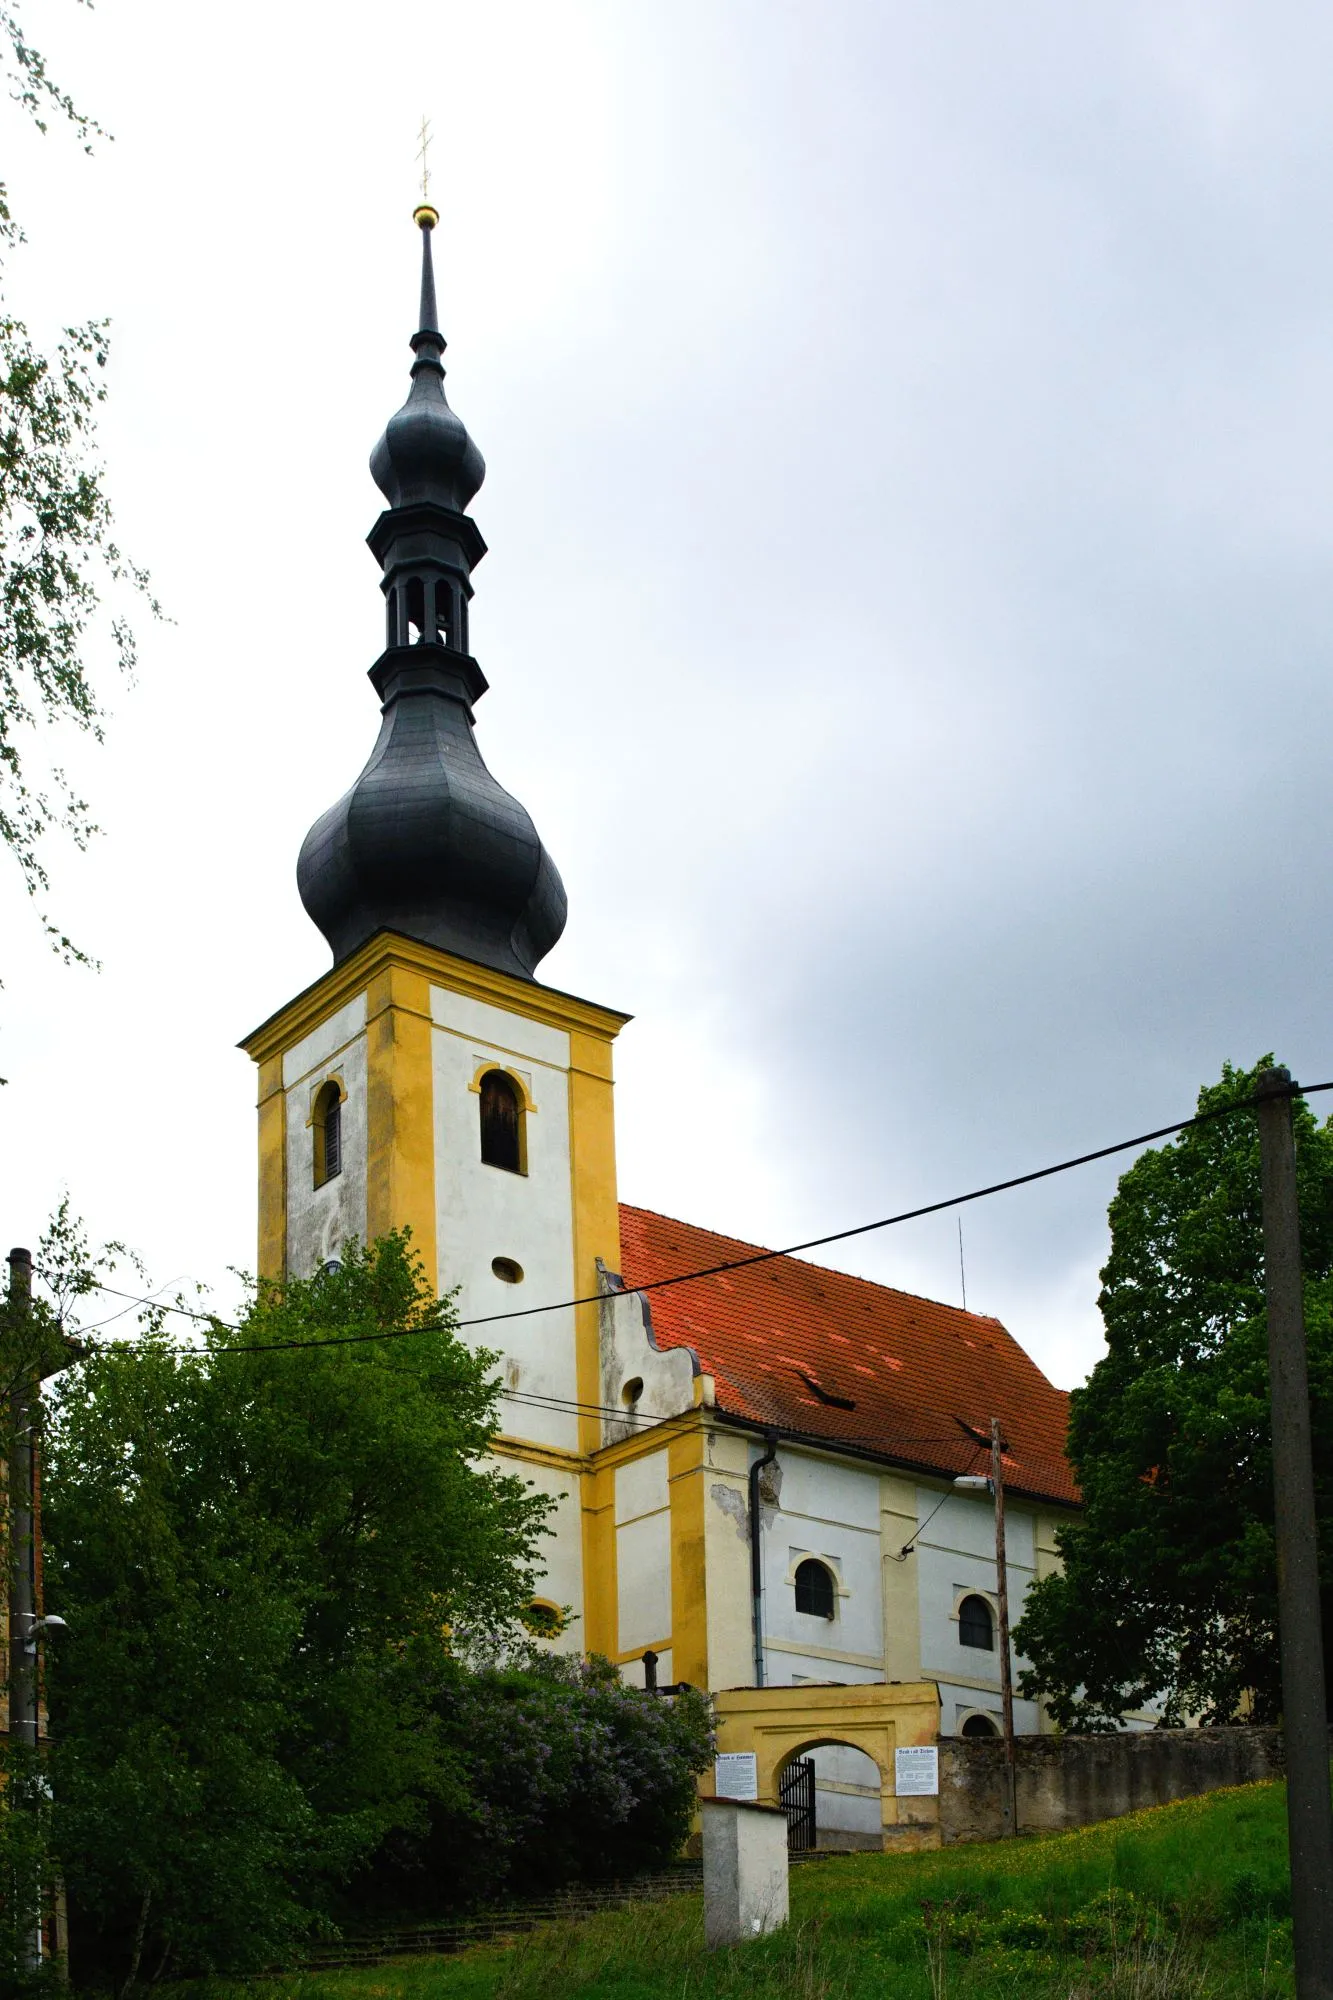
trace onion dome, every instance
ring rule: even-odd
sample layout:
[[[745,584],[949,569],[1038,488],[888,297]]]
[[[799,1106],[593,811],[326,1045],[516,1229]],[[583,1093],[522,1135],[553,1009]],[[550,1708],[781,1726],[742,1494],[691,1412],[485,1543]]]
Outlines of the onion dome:
[[[303,843],[297,869],[301,901],[341,962],[379,931],[394,931],[512,975],[529,978],[563,931],[567,908],[564,888],[526,810],[489,774],[475,740],[473,709],[488,685],[467,644],[472,572],[486,545],[465,509],[485,477],[483,458],[446,400],[431,255],[435,210],[423,205],[415,213],[423,238],[421,325],[413,340],[412,388],[372,454],[371,470],[389,505],[367,539],[382,568],[387,647],[369,674],[383,707],[380,733],[369,762],[349,791],[314,824]]]
[[[439,330],[431,249],[436,212],[425,204],[415,212],[422,231],[422,262],[420,328],[410,341],[416,357],[411,370],[412,385],[406,402],[388,423],[370,458],[370,470],[391,509],[419,502],[433,502],[462,514],[484,483],[485,462],[460,419],[452,411],[445,396],[442,357],[446,344]]]

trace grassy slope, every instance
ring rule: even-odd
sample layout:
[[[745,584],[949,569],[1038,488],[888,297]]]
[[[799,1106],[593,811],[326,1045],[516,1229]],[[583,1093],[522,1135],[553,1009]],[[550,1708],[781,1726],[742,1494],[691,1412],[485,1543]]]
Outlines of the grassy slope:
[[[788,2000],[930,1999],[969,2000],[1107,1995],[1144,2000],[1190,1995],[1258,1996],[1290,1993],[1284,1794],[1277,1784],[1225,1791],[1058,1837],[908,1856],[865,1855],[815,1863],[792,1873],[792,1922],[786,1931],[727,1953],[705,1954],[699,1897],[542,1929],[507,1947],[486,1947],[455,1958],[399,1961],[388,1967],[285,1978],[248,1989],[255,2000],[610,2000]],[[1122,1912],[1098,1949],[1069,1938],[1063,1926],[1113,1887],[1168,1915],[1156,1943],[1136,1942]],[[983,1924],[979,1950],[950,1948],[931,1971],[923,1932],[922,1904],[949,1908],[948,1926]],[[246,1990],[210,1983],[210,2000]]]

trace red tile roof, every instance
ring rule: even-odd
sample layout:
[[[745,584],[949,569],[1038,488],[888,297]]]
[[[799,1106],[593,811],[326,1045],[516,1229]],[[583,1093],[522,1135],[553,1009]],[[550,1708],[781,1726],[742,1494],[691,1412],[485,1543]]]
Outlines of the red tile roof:
[[[1064,1452],[1068,1401],[998,1321],[785,1255],[748,1268],[647,1293],[655,1339],[662,1348],[690,1347],[715,1381],[717,1406],[734,1416],[943,1474],[984,1470],[991,1415],[1000,1416],[1006,1443],[1006,1483],[1016,1490],[1071,1505],[1078,1497]],[[629,1288],[754,1254],[759,1247],[622,1203],[620,1210],[623,1280]]]

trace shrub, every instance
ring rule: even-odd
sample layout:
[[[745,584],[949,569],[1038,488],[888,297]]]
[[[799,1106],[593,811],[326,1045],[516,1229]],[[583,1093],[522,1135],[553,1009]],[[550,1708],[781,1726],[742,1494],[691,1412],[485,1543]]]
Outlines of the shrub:
[[[410,1904],[430,1913],[483,1900],[551,1891],[572,1883],[620,1878],[666,1865],[681,1851],[697,1800],[694,1779],[712,1757],[713,1735],[708,1703],[693,1691],[668,1699],[629,1688],[607,1660],[540,1656],[474,1673],[459,1671],[438,1699],[456,1785],[450,1798],[428,1802],[429,1830],[424,1838],[388,1842],[358,1902]]]

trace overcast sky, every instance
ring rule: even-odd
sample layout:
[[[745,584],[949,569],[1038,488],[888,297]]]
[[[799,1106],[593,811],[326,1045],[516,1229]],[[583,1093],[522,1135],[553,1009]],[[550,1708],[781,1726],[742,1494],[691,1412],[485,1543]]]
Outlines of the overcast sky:
[[[9,297],[37,332],[108,314],[115,341],[101,438],[123,543],[151,572],[175,623],[145,633],[137,686],[107,686],[115,720],[105,749],[69,755],[106,832],[89,857],[55,857],[53,911],[104,968],[68,971],[47,954],[12,874],[0,887],[0,1235],[29,1242],[64,1185],[94,1233],[130,1239],[161,1283],[192,1275],[219,1286],[254,1257],[254,1074],[233,1044],[328,965],[294,888],[300,838],[369,755],[378,713],[365,673],[382,642],[368,449],[405,392],[416,306],[415,128],[430,112],[449,393],[487,458],[472,644],[492,684],[477,719],[487,762],[530,809],[569,889],[570,925],[540,976],[636,1016],[618,1046],[619,1155],[624,1198],[775,1245],[1013,1174],[1189,1113],[1199,1083],[1273,1048],[1307,1082],[1333,1075],[1330,723],[1333,616],[1333,12],[1318,5],[1205,0],[944,0],[515,0],[182,6],[179,0],[28,0],[23,22],[78,100],[116,135],[92,157],[4,112],[5,177],[29,243],[10,260]],[[1061,1384],[1079,1381],[1100,1352],[1096,1296],[1113,1165],[965,1211],[968,1304],[999,1315]],[[956,1301],[958,1226],[952,1213],[827,1253],[854,1271]]]

